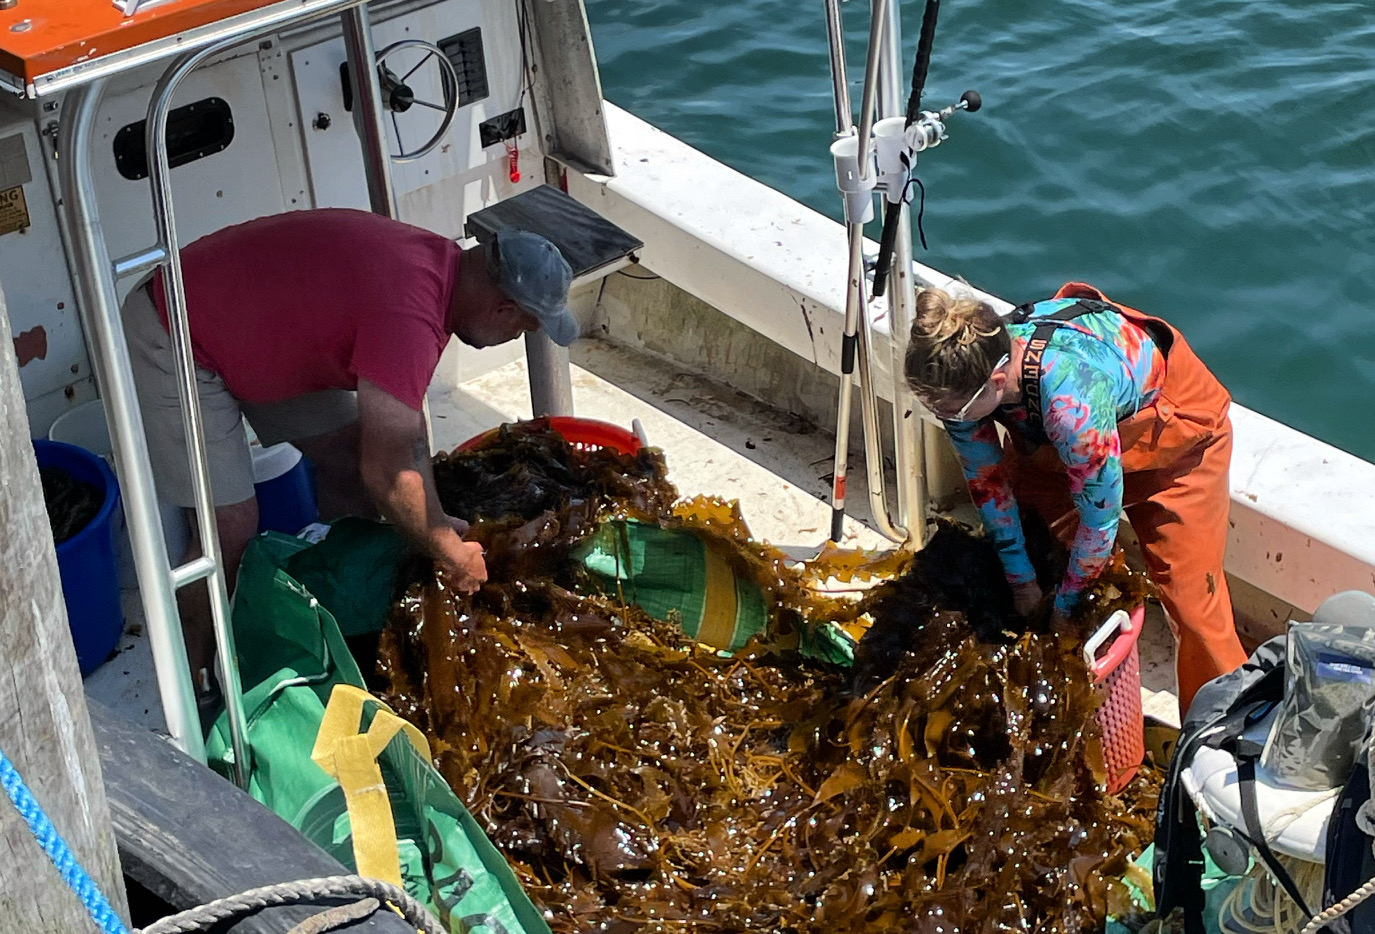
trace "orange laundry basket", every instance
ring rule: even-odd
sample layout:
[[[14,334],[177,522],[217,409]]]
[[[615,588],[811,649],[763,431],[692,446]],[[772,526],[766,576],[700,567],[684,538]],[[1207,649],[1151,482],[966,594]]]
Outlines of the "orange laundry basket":
[[[1096,715],[1101,731],[1108,792],[1115,794],[1129,784],[1144,758],[1144,720],[1142,707],[1139,639],[1144,623],[1144,604],[1129,612],[1117,611],[1085,642],[1084,655],[1101,697],[1101,703]]]
[[[611,423],[596,420],[566,416],[550,416],[516,423],[513,427],[517,430],[540,431],[552,428],[570,444],[580,449],[608,448],[623,454],[636,455],[646,442],[642,436]],[[489,430],[471,438],[457,447],[456,452],[469,452],[479,449],[499,435],[502,426]]]

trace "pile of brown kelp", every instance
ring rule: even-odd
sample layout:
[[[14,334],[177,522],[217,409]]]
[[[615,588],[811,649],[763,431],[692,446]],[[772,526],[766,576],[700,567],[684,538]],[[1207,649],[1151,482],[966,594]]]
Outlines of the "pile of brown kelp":
[[[93,484],[77,479],[61,468],[40,468],[40,477],[55,544],[63,543],[85,528],[99,514],[103,501],[103,495],[100,489]]]
[[[817,596],[810,582],[874,571],[853,555],[834,553],[800,568],[767,546],[750,542],[734,511],[716,502],[678,504],[658,455],[574,450],[547,432],[508,431],[479,453],[438,458],[435,472],[447,510],[468,518],[488,550],[492,581],[469,599],[431,578],[414,585],[393,614],[378,661],[388,703],[429,734],[440,770],[504,852],[556,931],[1089,931],[1127,905],[1121,877],[1150,836],[1155,786],[1141,779],[1121,798],[1098,791],[1101,756],[1093,723],[1094,698],[1073,635],[1027,630],[1013,613],[995,554],[984,541],[944,526],[902,576],[850,601]],[[616,599],[580,596],[571,547],[600,519],[615,513],[700,531],[736,554],[735,568],[763,585],[786,629],[840,621],[852,630],[872,622],[851,670],[811,662],[766,641],[726,658]],[[1141,596],[1134,579],[1120,571],[1098,597],[1128,602]]]

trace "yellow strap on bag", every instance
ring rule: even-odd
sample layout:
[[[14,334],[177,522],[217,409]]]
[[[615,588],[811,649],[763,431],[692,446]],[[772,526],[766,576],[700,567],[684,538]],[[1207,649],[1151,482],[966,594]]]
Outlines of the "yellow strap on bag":
[[[705,576],[704,598],[701,620],[695,637],[697,641],[718,649],[729,649],[734,643],[739,609],[735,573],[727,563],[704,543],[703,550]]]
[[[428,741],[416,727],[397,716],[366,691],[351,685],[339,684],[334,687],[323,715],[311,757],[322,769],[339,783],[343,791],[351,826],[353,851],[358,874],[401,886],[402,880],[395,822],[378,758],[398,732],[404,732],[414,747],[430,762]],[[379,707],[367,732],[360,733],[364,705],[368,701]]]

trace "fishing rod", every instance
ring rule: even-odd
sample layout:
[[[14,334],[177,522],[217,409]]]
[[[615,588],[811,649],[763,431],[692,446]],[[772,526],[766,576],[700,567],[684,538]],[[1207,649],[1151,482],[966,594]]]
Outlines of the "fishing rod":
[[[920,102],[929,65],[939,0],[928,0],[916,57],[906,115],[873,120],[881,39],[886,29],[897,30],[888,0],[872,0],[869,44],[858,129],[851,121],[847,88],[844,83],[844,54],[838,0],[825,0],[837,118],[837,136],[831,147],[838,185],[844,199],[849,259],[832,492],[832,541],[841,540],[847,483],[850,416],[854,377],[858,360],[872,518],[879,532],[900,544],[910,539],[910,532],[888,516],[877,420],[877,403],[869,360],[872,337],[869,328],[862,249],[864,225],[873,218],[873,192],[876,187],[884,191],[887,210],[879,259],[883,269],[882,285],[876,275],[874,297],[884,293],[915,154],[935,146],[946,138],[945,121],[957,111],[978,111],[982,102],[977,92],[967,91],[957,103],[936,112],[920,112]]]
[[[924,12],[913,68],[910,93],[906,110],[904,127],[909,126],[916,121],[929,67],[939,9],[939,0],[927,0]],[[906,190],[886,193],[885,216],[873,281],[873,296],[879,297],[884,295],[891,264],[892,253],[901,212],[900,208]]]
[[[927,0],[912,74],[911,89],[905,115],[904,131],[907,136],[915,125],[921,127],[910,142],[921,141],[923,145],[913,147],[913,152],[924,150],[944,139],[943,120],[960,108],[972,113],[981,108],[981,99],[977,92],[967,91],[953,108],[945,108],[935,114],[920,112],[920,104],[928,73],[939,8],[939,0]],[[901,191],[886,190],[885,218],[876,262],[873,285],[873,296],[879,297],[885,293],[901,211],[900,207],[906,196],[906,186]],[[911,162],[904,166],[910,170]]]
[[[913,155],[938,144],[946,138],[944,122],[957,111],[975,112],[982,107],[981,96],[974,90],[965,91],[957,103],[933,112],[920,112],[916,119],[905,123],[903,138],[907,148],[900,156],[904,183],[900,186],[891,186],[885,189],[885,219],[874,272],[873,293],[876,298],[885,294],[902,205],[906,198],[906,176],[910,174]]]

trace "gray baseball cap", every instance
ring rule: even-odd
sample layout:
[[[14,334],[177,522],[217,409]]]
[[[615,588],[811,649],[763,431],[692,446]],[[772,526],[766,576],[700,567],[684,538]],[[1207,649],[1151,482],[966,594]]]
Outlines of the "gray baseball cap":
[[[501,289],[524,309],[537,317],[546,333],[560,346],[569,346],[580,336],[580,324],[566,306],[572,277],[571,268],[557,247],[543,236],[529,231],[505,229],[495,233],[486,245],[486,255],[491,273]]]

